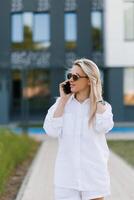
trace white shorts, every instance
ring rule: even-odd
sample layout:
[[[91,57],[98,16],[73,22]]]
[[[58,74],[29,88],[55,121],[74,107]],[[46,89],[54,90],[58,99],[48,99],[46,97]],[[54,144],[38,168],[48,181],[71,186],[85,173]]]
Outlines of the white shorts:
[[[105,196],[109,196],[110,194],[111,193],[106,193],[108,194],[100,192],[97,194],[95,191],[95,193],[87,191],[79,191],[75,189],[67,188],[59,187],[55,186],[55,199],[53,200],[88,200],[96,198],[100,198]]]

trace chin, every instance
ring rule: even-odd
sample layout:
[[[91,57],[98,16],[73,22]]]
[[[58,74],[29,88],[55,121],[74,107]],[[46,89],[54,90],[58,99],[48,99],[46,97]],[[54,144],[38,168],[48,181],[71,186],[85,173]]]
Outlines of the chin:
[[[75,93],[77,92],[73,89],[71,89],[72,94],[73,93]]]
[[[79,92],[72,90],[70,91],[74,94],[77,94]]]
[[[74,93],[78,93],[80,91],[75,87],[71,87],[71,92]]]

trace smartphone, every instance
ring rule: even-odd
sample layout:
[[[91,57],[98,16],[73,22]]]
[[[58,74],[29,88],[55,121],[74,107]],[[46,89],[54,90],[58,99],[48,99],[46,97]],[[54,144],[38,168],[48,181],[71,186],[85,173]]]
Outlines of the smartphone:
[[[65,93],[66,94],[72,93],[71,92],[71,90],[69,80],[68,83],[67,81],[65,85],[63,85],[63,90]]]

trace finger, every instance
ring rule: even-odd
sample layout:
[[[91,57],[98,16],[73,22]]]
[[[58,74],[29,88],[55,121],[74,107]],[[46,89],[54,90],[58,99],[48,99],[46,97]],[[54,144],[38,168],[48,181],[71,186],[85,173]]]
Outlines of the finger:
[[[65,85],[68,81],[69,80],[66,80],[58,85],[62,86]]]

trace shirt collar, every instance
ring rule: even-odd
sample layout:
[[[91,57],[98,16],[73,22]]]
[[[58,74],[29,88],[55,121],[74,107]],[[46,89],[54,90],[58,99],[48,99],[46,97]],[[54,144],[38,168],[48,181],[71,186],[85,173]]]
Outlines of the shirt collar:
[[[78,101],[75,97],[74,92],[70,97],[67,103],[68,105],[71,101],[75,101],[78,102]],[[90,101],[90,98],[88,98],[81,103],[82,104],[84,104]]]

